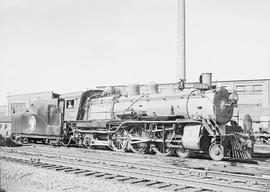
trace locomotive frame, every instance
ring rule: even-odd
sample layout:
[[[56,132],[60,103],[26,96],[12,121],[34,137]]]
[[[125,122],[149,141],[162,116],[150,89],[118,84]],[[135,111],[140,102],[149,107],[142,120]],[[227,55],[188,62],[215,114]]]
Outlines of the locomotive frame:
[[[123,151],[130,150],[136,153],[142,153],[153,152],[159,155],[170,155],[174,153],[183,158],[189,157],[192,152],[196,151],[207,153],[214,160],[222,160],[223,158],[238,159],[251,159],[253,151],[254,139],[248,132],[244,132],[240,126],[232,120],[233,109],[237,102],[238,97],[234,94],[229,94],[227,90],[214,88],[209,81],[208,85],[201,83],[196,85],[194,90],[188,92],[187,94],[182,91],[180,93],[160,95],[155,91],[151,94],[136,94],[137,87],[133,88],[129,94],[125,95],[114,89],[109,91],[95,90],[89,90],[83,93],[80,97],[71,99],[69,98],[63,99],[61,98],[43,101],[37,101],[33,103],[28,112],[21,115],[13,116],[12,121],[12,141],[20,143],[41,141],[45,143],[55,143],[67,146],[74,144],[79,146],[92,147],[97,147],[104,146],[112,149],[116,151]],[[229,121],[231,125],[227,125]]]

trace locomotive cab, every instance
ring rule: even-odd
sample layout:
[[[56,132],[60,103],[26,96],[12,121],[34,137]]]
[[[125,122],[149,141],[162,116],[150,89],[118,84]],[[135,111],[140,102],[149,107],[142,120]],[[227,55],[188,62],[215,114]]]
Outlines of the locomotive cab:
[[[71,98],[68,98],[64,100],[64,107],[63,105],[65,115],[64,118],[65,121],[75,121],[77,116],[79,105],[79,97],[75,97]]]

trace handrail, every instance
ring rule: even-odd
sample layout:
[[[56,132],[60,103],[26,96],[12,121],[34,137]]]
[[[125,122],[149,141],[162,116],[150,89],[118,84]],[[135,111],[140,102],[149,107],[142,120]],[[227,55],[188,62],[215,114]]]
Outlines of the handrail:
[[[209,125],[207,123],[205,119],[202,119],[203,126],[205,127],[208,132],[210,136],[214,137],[215,135],[213,131]]]
[[[213,115],[209,115],[209,117],[213,122],[215,128],[219,134],[220,136],[221,134],[219,128],[219,127],[216,122],[216,120],[211,116]],[[212,124],[212,123],[211,122],[211,124]]]
[[[130,108],[132,106],[145,96],[148,94],[144,94],[130,104],[126,110],[128,111]]]

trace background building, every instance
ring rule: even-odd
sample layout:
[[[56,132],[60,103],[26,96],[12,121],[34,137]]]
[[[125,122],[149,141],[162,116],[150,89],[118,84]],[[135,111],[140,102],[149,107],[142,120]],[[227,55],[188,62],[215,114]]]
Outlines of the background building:
[[[7,115],[7,106],[5,105],[0,105],[0,117],[2,117],[6,115]]]

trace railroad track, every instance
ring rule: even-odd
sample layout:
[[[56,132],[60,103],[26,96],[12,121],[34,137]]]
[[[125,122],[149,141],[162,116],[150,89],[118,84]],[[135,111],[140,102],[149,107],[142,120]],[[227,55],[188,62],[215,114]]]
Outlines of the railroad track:
[[[250,176],[255,176],[250,178],[253,183],[257,181],[259,177],[253,173],[242,171],[241,174],[239,169],[243,169],[243,167],[233,167],[234,170],[230,172],[228,170],[228,162],[218,162],[218,163],[222,165],[227,165],[220,168],[215,168],[220,171],[215,171],[208,167],[202,167],[202,165],[198,165],[197,167],[181,166],[176,167],[175,165],[171,165],[165,162],[165,164],[160,162],[156,162],[156,159],[151,159],[153,160],[146,163],[140,161],[136,163],[136,157],[141,159],[141,155],[130,153],[132,154],[123,153],[117,154],[109,153],[110,155],[105,158],[103,153],[102,156],[95,154],[90,153],[85,154],[78,154],[74,155],[74,154],[70,155],[70,151],[64,150],[59,150],[52,148],[24,148],[23,150],[15,149],[17,153],[34,155],[39,156],[45,156],[52,157],[65,158],[82,161],[91,162],[99,161],[104,163],[115,164],[118,166],[132,165],[133,167],[137,167],[143,169],[151,169],[153,170],[158,169],[162,171],[175,172],[180,172],[180,174],[208,174],[206,175],[214,177],[222,175],[228,179],[243,177],[243,179]],[[270,169],[268,169],[263,171],[269,173]],[[12,152],[15,152],[14,149],[11,149]],[[150,155],[145,157],[154,157]],[[217,162],[210,161],[213,164]],[[175,159],[179,160],[179,158],[171,158]],[[169,159],[164,157],[163,159]],[[266,184],[268,181],[266,178]],[[61,153],[61,156],[58,154]],[[121,156],[124,155],[124,157]],[[129,157],[129,159],[126,158]],[[251,167],[248,168],[251,169]]]
[[[163,164],[163,168],[166,169],[170,166],[174,169],[178,169],[199,170],[205,170],[209,172],[228,173],[245,175],[258,176],[269,176],[270,170],[269,163],[265,162],[261,162],[255,165],[247,163],[243,163],[232,161],[219,161],[217,162],[206,159],[189,158],[184,160],[178,157],[168,156],[157,156],[150,154],[144,154],[143,158],[149,161],[147,165],[152,164],[157,164],[157,159],[159,159],[158,165]],[[129,159],[129,161],[126,160],[126,163],[136,164],[135,160],[142,157],[142,154],[128,153],[117,152],[104,150],[91,150],[83,148],[61,148],[44,145],[30,145],[22,147],[30,152],[35,151],[39,153],[41,149],[43,153],[47,151],[52,154],[52,148],[55,155],[59,155],[59,153],[67,155],[71,153],[77,153],[76,157],[81,158],[88,158],[91,156],[92,160],[97,156],[100,160],[105,155],[110,157],[110,161],[112,162],[119,158],[123,163],[123,159]],[[13,148],[19,150],[21,148]],[[141,162],[139,165],[142,166]],[[105,159],[108,160],[108,157]],[[95,157],[92,156],[95,155]]]
[[[270,179],[268,178],[232,174],[183,168],[178,168],[167,166],[151,165],[143,163],[132,163],[125,161],[121,161],[108,158],[98,158],[81,155],[72,155],[64,153],[59,154],[52,151],[48,151],[39,149],[26,149],[22,150],[4,149],[6,148],[0,150],[0,158],[9,161],[13,161],[39,167],[83,175],[84,176],[92,176],[101,177],[105,179],[115,179],[120,181],[149,186],[166,189],[168,191],[186,190],[193,191],[225,191],[229,190],[234,191],[265,191],[270,190]]]

